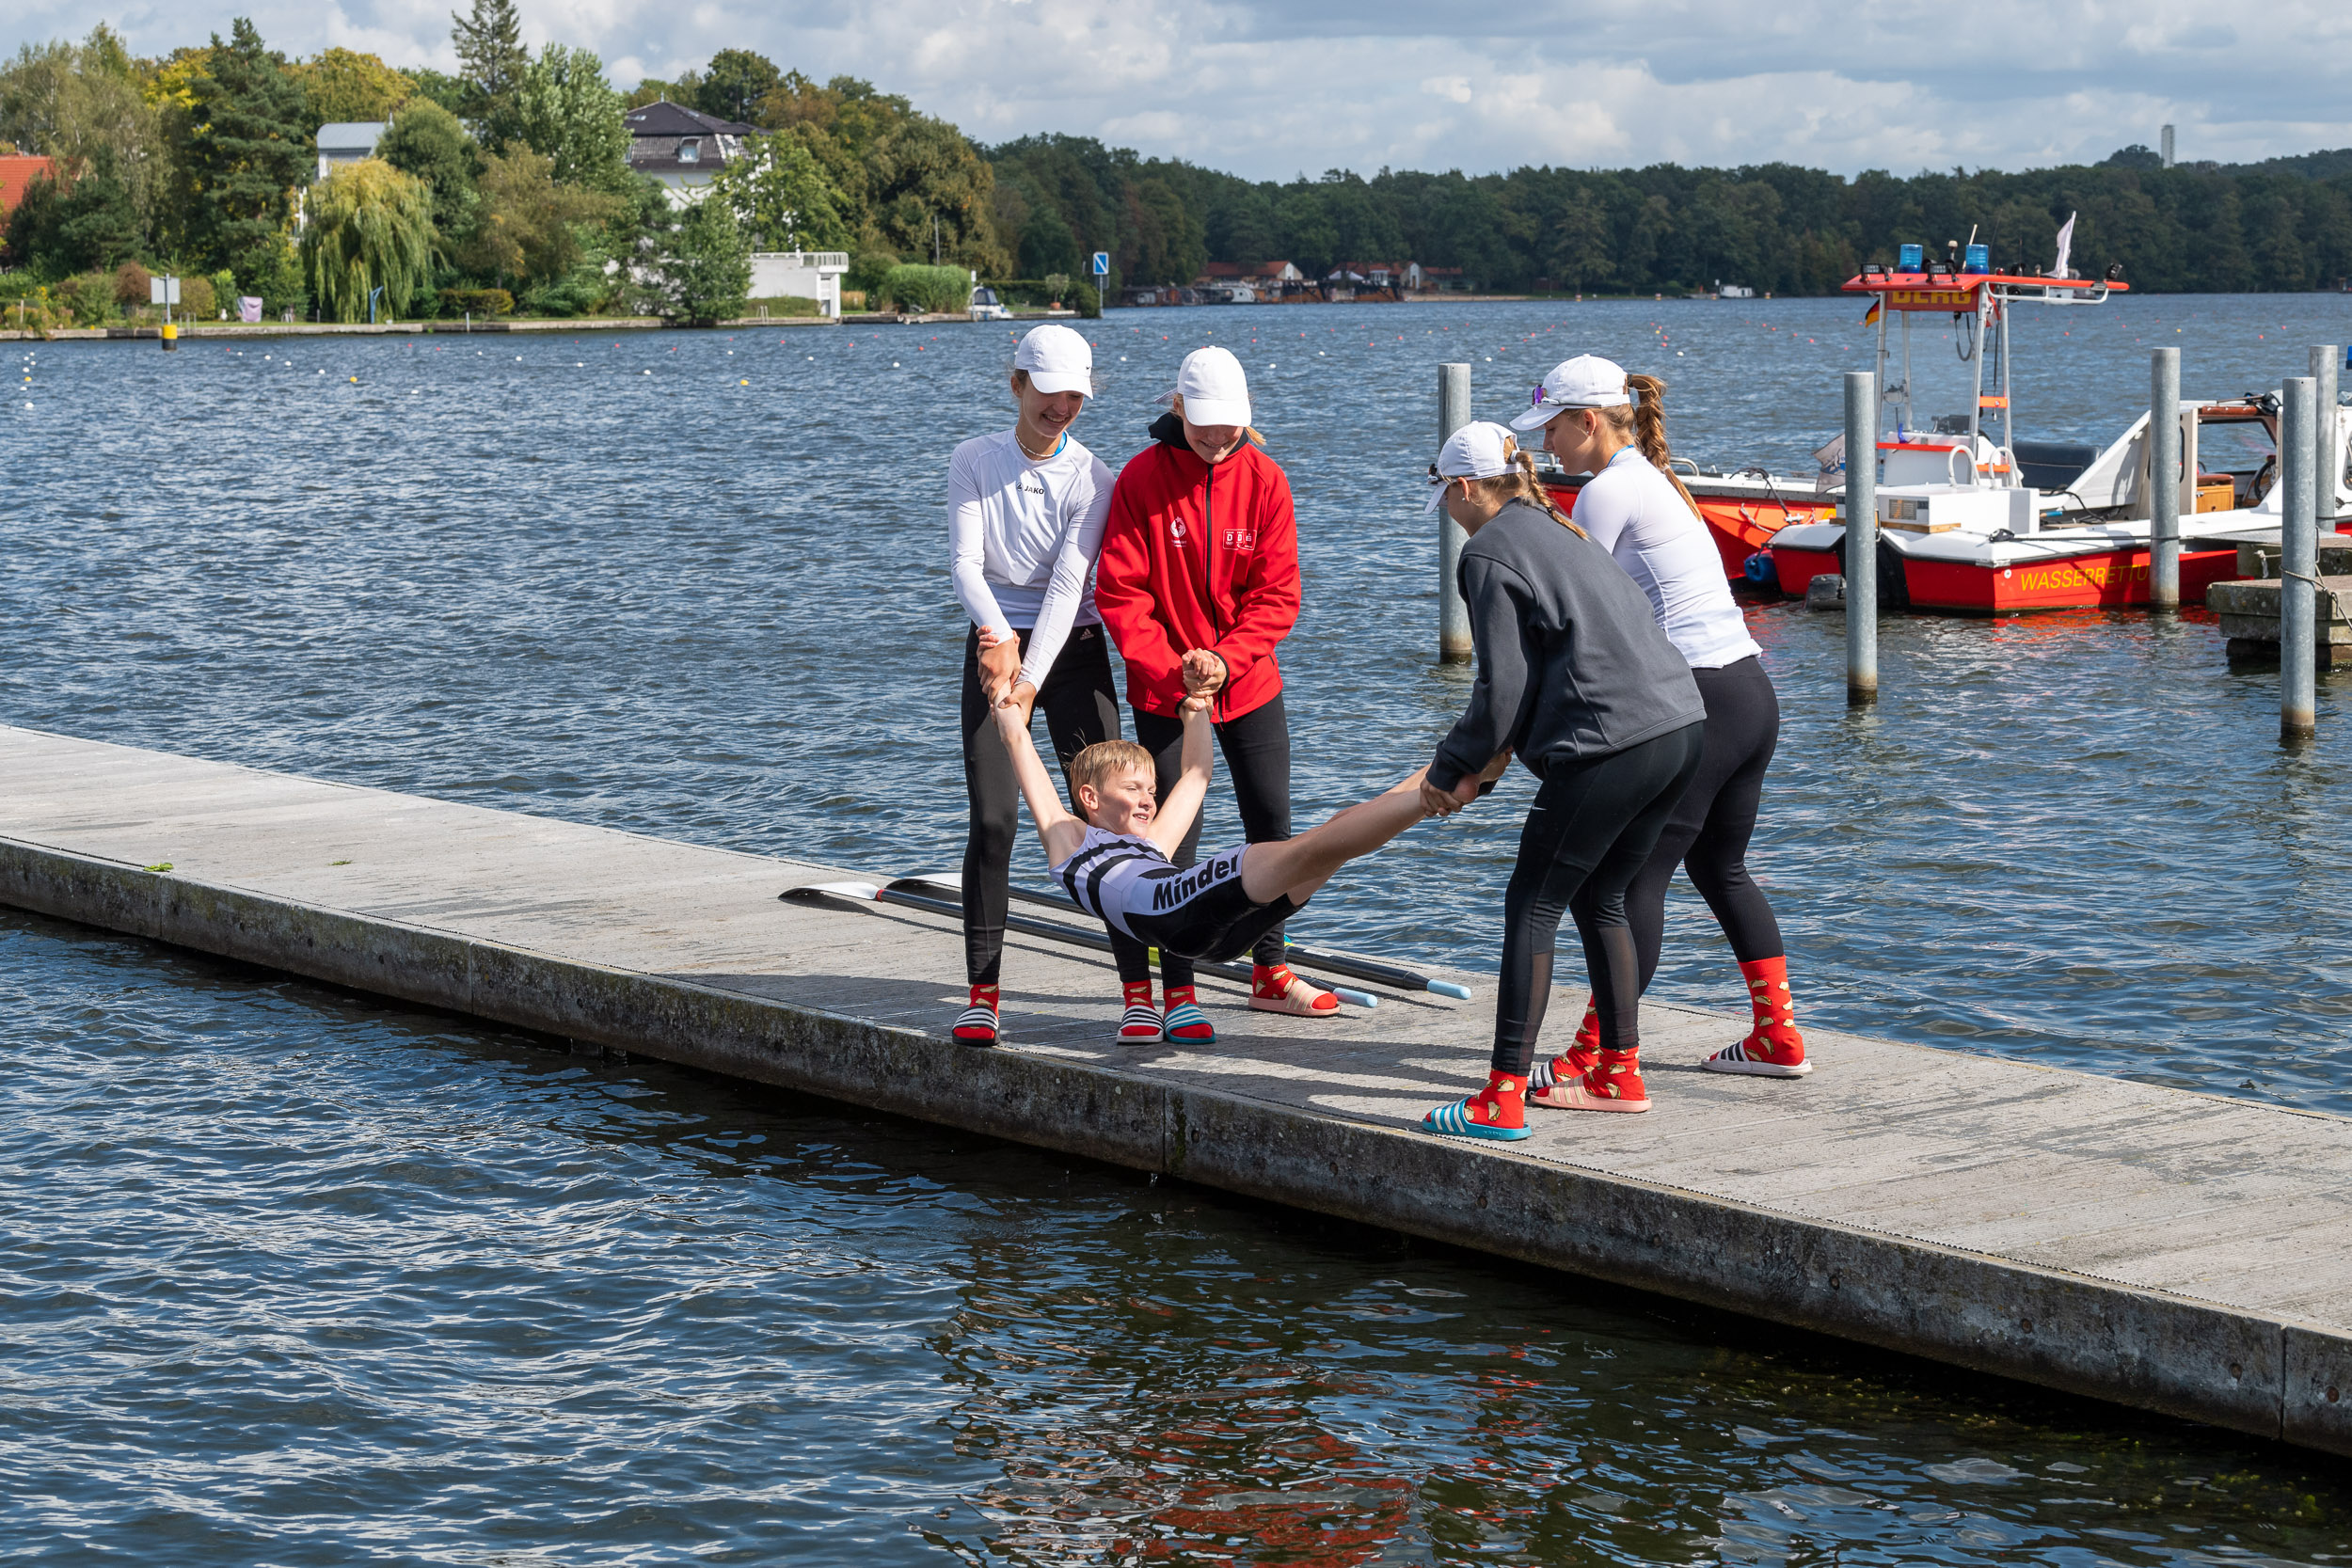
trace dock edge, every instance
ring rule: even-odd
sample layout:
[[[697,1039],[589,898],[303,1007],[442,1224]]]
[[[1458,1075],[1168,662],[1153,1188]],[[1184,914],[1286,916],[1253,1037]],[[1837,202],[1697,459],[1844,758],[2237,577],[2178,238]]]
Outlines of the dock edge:
[[[596,966],[428,927],[320,907],[0,836],[0,904],[373,993],[1210,1186],[2088,1397],[2352,1457],[2352,1337],[2328,1327],[1823,1221],[1362,1120],[1344,1119],[1107,1068],[1007,1051],[974,1051],[946,1038],[668,976]]]

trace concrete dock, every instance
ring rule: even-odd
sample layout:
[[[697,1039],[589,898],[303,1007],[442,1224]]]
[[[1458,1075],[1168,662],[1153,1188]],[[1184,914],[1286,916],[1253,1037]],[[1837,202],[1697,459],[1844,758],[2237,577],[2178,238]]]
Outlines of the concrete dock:
[[[2025,1381],[2352,1455],[2352,1120],[1826,1031],[1808,1031],[1820,1070],[1793,1083],[1704,1075],[1694,1063],[1744,1029],[1744,1020],[1668,1006],[1645,1008],[1645,1064],[1659,1109],[1640,1117],[1542,1113],[1534,1138],[1509,1146],[1440,1139],[1417,1130],[1421,1112],[1484,1081],[1492,977],[1463,974],[1481,1001],[1392,995],[1335,1023],[1248,1014],[1236,987],[1202,988],[1225,1039],[1206,1053],[1116,1044],[1118,992],[1109,971],[1075,949],[1015,934],[1006,959],[1007,1047],[973,1052],[945,1037],[961,996],[961,941],[950,920],[899,909],[830,910],[778,901],[782,890],[851,872],[0,726],[0,903],[616,1050],[675,1061],[1359,1220]],[[1552,1016],[1572,1022],[1581,995],[1562,994]]]

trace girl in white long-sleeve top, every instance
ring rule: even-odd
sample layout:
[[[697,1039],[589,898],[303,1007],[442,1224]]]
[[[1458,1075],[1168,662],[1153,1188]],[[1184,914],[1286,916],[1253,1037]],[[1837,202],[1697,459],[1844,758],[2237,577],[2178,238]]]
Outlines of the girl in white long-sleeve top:
[[[965,650],[961,721],[971,823],[961,878],[970,1000],[951,1031],[963,1043],[992,1046],[1000,1036],[999,980],[1010,860],[1020,796],[1013,762],[989,714],[1004,699],[1018,704],[1024,721],[1041,706],[1055,752],[1064,766],[1085,747],[1120,736],[1118,700],[1105,637],[1093,604],[1092,582],[1114,479],[1107,467],[1068,432],[1092,390],[1091,346],[1071,327],[1046,324],[1028,332],[1017,351],[1010,384],[1020,413],[1013,428],[963,442],[953,454],[947,486],[953,585],[971,624]],[[1139,943],[1117,942],[1120,974],[1149,980],[1147,955]],[[1124,1021],[1121,1033],[1158,1040],[1157,1016]]]
[[[1625,895],[1645,990],[1660,963],[1668,884],[1678,866],[1707,900],[1732,948],[1751,999],[1753,1025],[1748,1037],[1711,1054],[1700,1066],[1716,1072],[1798,1077],[1813,1070],[1796,1021],[1786,950],[1772,907],[1744,863],[1780,725],[1776,695],[1694,501],[1672,470],[1662,406],[1663,383],[1585,355],[1555,367],[1514,425],[1541,432],[1546,447],[1568,473],[1590,472],[1577,499],[1573,518],[1645,590],[1657,622],[1691,667],[1707,708],[1702,765]],[[1592,1074],[1603,1056],[1597,1006],[1591,1001],[1571,1052],[1535,1067],[1531,1095],[1543,1104],[1555,1078],[1564,1083]]]

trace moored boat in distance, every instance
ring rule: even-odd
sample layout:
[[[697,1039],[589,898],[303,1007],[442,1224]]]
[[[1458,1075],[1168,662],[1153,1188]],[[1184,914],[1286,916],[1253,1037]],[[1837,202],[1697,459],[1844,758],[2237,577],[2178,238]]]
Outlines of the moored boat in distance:
[[[2017,304],[2095,306],[2129,287],[2115,275],[2085,279],[2068,273],[2069,221],[2049,273],[1994,271],[1981,244],[1931,263],[1919,245],[1904,245],[1897,266],[1870,265],[1842,288],[1872,296],[1866,324],[1878,326],[1878,387],[1892,427],[1877,443],[1880,603],[1889,607],[1991,614],[2145,604],[2150,600],[2149,420],[2144,414],[2103,450],[2082,443],[2016,441],[2010,390],[2010,309]],[[2270,391],[2233,399],[2183,401],[2180,590],[2184,602],[2199,603],[2212,583],[2239,577],[2239,545],[2276,543],[2281,516],[2276,489],[2279,398]],[[1677,464],[1716,544],[1727,575],[1803,597],[1814,577],[1845,571],[1842,436],[1816,451],[1820,474],[1798,479],[1754,467],[1728,473]],[[1967,411],[1918,425],[1911,393],[1910,325],[1913,314],[1948,314],[1974,383]],[[2330,520],[2352,513],[2352,488],[2341,465],[2320,504]],[[1587,477],[1550,471],[1542,482],[1570,501]],[[2338,452],[2352,459],[2352,411],[2337,408]],[[1902,324],[1899,343],[1888,342],[1893,322]],[[1997,413],[2000,440],[1983,427]]]
[[[2066,231],[2061,231],[2058,259],[2048,274],[1994,271],[1978,244],[1946,262],[1927,263],[1923,245],[1905,245],[1898,266],[1871,265],[1842,287],[1873,297],[1866,324],[1878,326],[1879,388],[1891,427],[1877,444],[1880,602],[1886,607],[1988,614],[2145,604],[2151,599],[2149,417],[2143,414],[2107,445],[2014,439],[2009,313],[2014,304],[2096,305],[2129,287],[2113,274],[2093,280],[2068,274]],[[2278,394],[2268,392],[2182,402],[2181,600],[2199,603],[2212,583],[2239,578],[2239,545],[2278,543]],[[1845,573],[1842,436],[1815,452],[1820,472],[1801,477],[1675,464],[1716,545],[1727,577],[1803,598],[1814,577]],[[1912,315],[1949,314],[1975,382],[1967,413],[1937,417],[1922,430],[1914,411],[1909,344]],[[2319,500],[2324,518],[2352,516],[2352,485],[2342,465]],[[1539,480],[1568,506],[1589,477],[1539,467]],[[2352,410],[2337,408],[2337,452],[2352,462]],[[1899,342],[1888,342],[1892,322],[1902,324]],[[1983,427],[1997,413],[2000,440]]]
[[[2068,275],[2072,219],[2058,236],[2058,258],[2047,274],[1994,271],[1985,246],[1971,244],[1954,264],[1926,261],[1921,245],[1903,245],[1896,268],[1871,264],[1842,288],[1872,296],[1883,404],[1898,410],[1892,438],[1877,442],[1880,602],[1893,608],[1990,613],[2145,604],[2152,598],[2148,416],[2143,416],[2099,454],[2050,443],[2020,449],[2013,436],[2010,317],[2014,305],[2096,306],[2127,288],[2112,268],[2099,280]],[[2191,400],[2179,404],[2182,438],[2179,589],[2183,601],[2197,604],[2214,582],[2238,577],[2238,545],[2275,533],[2280,522],[2277,473],[2278,398],[2268,393],[2231,401]],[[1949,313],[1975,385],[1968,410],[1920,434],[1913,416],[1909,344],[1912,315]],[[1845,570],[1843,523],[1818,520],[1778,531],[1769,551],[1782,591],[1802,595],[1814,576]],[[2209,473],[2201,458],[2200,435],[2206,429],[2252,466]],[[2321,505],[2332,520],[2352,499],[2340,467]],[[1901,321],[1900,378],[1889,380],[1889,323]],[[1987,414],[1998,414],[2002,439],[1995,445],[1981,427]],[[1997,391],[1988,387],[1987,361],[1997,356]],[[2340,450],[2345,416],[2336,409]]]
[[[2017,462],[2021,483],[1968,483],[1956,439],[1880,442],[1878,578],[1883,605],[1988,614],[2145,604],[2151,599],[2146,416],[2142,416],[2103,451],[2078,465]],[[2183,498],[2195,498],[2180,520],[2179,588],[2182,603],[2198,603],[2213,583],[2238,578],[2238,545],[2275,541],[2281,522],[2277,487],[2278,397],[2269,393],[2229,400],[2183,400]],[[1828,517],[1780,531],[1769,549],[1781,591],[1802,597],[1813,577],[1846,571],[1843,523]],[[2321,511],[2330,518],[2352,511],[2352,487],[2340,470]],[[2352,410],[2338,408],[2338,451],[2352,446]]]
[[[1963,515],[1988,533],[2037,531],[2044,501],[2019,471],[2030,465],[2034,480],[2079,478],[2101,455],[2080,447],[2045,442],[2017,452],[2010,426],[2008,314],[2011,303],[2097,304],[2129,286],[2112,277],[2095,280],[2066,276],[2067,233],[2060,234],[2058,259],[2048,275],[1992,271],[1981,245],[1969,244],[1963,261],[1927,262],[1922,245],[1902,245],[1896,268],[1872,263],[1842,288],[1874,296],[1865,323],[1878,326],[1877,360],[1883,404],[1895,413],[1890,438],[1880,443],[1884,484],[2014,494],[1999,501],[1988,493],[1936,507],[1935,532],[1949,531]],[[1727,473],[1678,467],[1724,562],[1727,577],[1802,594],[1812,575],[1841,569],[1842,528],[1836,521],[1844,455],[1842,436],[1817,451],[1820,473],[1800,479],[1752,467]],[[1976,384],[1969,412],[1937,420],[1933,434],[1918,431],[1910,390],[1910,318],[1916,313],[1949,313],[1960,329]],[[1890,319],[1902,322],[1899,380],[1888,378]],[[1985,389],[1985,349],[1995,346],[2001,373],[1997,395]],[[1995,446],[1979,428],[1980,415],[1994,409],[2002,415],[2003,442]],[[1547,486],[1572,498],[1586,476],[1543,475]],[[2088,510],[2061,484],[2049,484],[2058,510]],[[1923,607],[1945,590],[1940,581],[1927,586]],[[1830,552],[1826,564],[1815,559],[1823,544]]]

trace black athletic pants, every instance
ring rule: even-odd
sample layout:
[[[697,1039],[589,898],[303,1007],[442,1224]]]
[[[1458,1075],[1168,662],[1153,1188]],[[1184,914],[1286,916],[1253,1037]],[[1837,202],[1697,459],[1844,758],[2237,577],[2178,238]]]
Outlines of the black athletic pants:
[[[1280,692],[1266,704],[1213,727],[1232,783],[1246,843],[1282,842],[1292,837],[1290,806],[1291,755],[1286,713]],[[1164,800],[1181,774],[1182,720],[1138,710],[1134,713],[1137,741],[1154,755],[1159,798]],[[1285,930],[1278,925],[1257,939],[1251,957],[1263,966],[1282,963],[1286,950]],[[1191,986],[1196,978],[1193,961],[1163,950],[1161,957],[1163,982],[1169,986]],[[1171,860],[1180,868],[1195,863],[1202,826],[1198,818]]]
[[[1011,758],[996,730],[980,682],[977,628],[967,637],[961,714],[970,824],[961,875],[963,922],[969,984],[998,984],[1009,895],[1009,866],[1018,830],[1019,787]],[[1066,775],[1070,761],[1088,745],[1120,736],[1118,701],[1103,627],[1074,626],[1038,693],[1035,710],[1044,715],[1053,750]],[[1108,930],[1122,981],[1150,977],[1145,946],[1115,930]],[[1024,628],[1016,633],[1025,654],[1031,635]]]
[[[1636,1048],[1641,986],[1633,939],[1627,924],[1625,891],[1647,860],[1664,823],[1701,763],[1703,725],[1697,722],[1604,757],[1550,763],[1523,829],[1518,862],[1508,884],[1492,1067],[1498,1071],[1527,1074],[1550,995],[1556,937],[1564,912],[1573,910],[1598,1009],[1602,1048],[1618,1052]]]
[[[1741,964],[1785,956],[1782,936],[1770,902],[1750,876],[1743,861],[1757,816],[1762,784],[1775,749],[1779,719],[1776,693],[1758,659],[1752,656],[1724,668],[1692,670],[1707,708],[1704,752],[1698,771],[1669,817],[1648,860],[1627,892],[1627,905],[1645,991],[1661,961],[1667,889],[1677,865],[1685,866],[1692,884],[1707,901]]]

